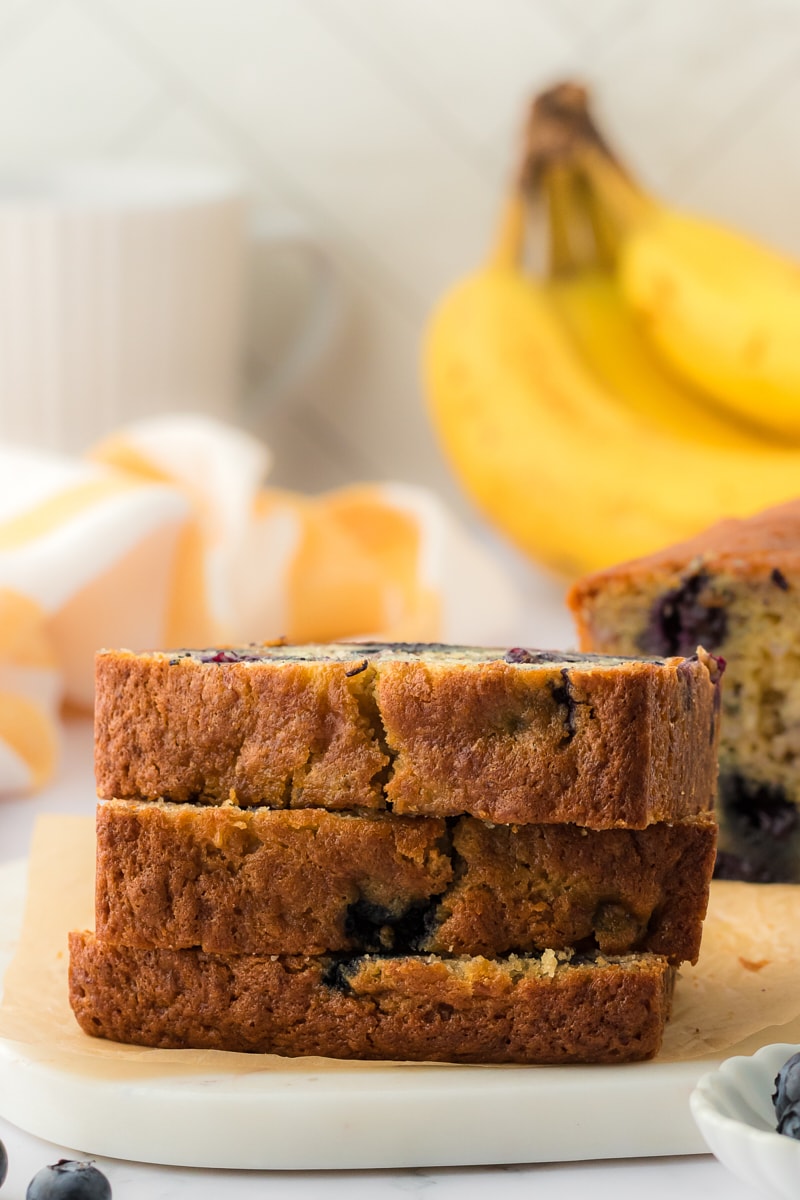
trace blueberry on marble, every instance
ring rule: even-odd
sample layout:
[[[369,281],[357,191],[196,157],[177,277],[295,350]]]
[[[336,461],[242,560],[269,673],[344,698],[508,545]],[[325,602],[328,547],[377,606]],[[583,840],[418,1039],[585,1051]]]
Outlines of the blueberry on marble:
[[[800,1053],[796,1053],[787,1060],[780,1069],[774,1080],[775,1088],[772,1098],[778,1120],[780,1123],[788,1109],[800,1103]]]
[[[105,1175],[90,1162],[61,1159],[55,1164],[42,1168],[33,1178],[29,1184],[26,1193],[26,1200],[111,1200],[112,1192],[109,1182]]]

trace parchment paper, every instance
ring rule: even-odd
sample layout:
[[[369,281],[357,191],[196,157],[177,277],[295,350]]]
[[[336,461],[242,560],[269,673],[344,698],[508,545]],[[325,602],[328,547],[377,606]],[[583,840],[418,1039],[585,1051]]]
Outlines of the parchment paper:
[[[72,1068],[107,1076],[134,1066],[150,1073],[223,1071],[227,1073],[347,1071],[392,1067],[400,1069],[420,1068],[427,1064],[385,1064],[202,1051],[169,1051],[124,1046],[83,1035],[72,1016],[67,997],[67,931],[94,927],[94,821],[89,817],[47,816],[40,818],[33,838],[25,916],[19,946],[5,978],[0,1017],[0,1037],[35,1047],[52,1061],[67,1055]],[[674,1009],[659,1060],[696,1058],[732,1053],[751,1053],[761,1045],[777,1041],[800,1042],[800,886],[714,882],[698,966],[682,968],[676,987]],[[458,1070],[458,1066],[436,1068]]]

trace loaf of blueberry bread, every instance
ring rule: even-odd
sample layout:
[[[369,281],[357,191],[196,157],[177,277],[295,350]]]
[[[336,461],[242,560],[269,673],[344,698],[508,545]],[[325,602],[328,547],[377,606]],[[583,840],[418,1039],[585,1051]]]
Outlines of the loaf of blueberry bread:
[[[70,937],[70,1000],[80,1026],[91,1036],[150,1047],[195,1048],[301,1056],[465,1063],[619,1063],[652,1058],[658,1051],[669,1009],[674,973],[664,959],[653,955],[615,957],[560,955],[551,950],[541,955],[500,959],[417,956],[343,958],[339,957],[219,956],[196,950],[147,950],[111,945],[85,932]]]
[[[721,664],[702,649],[644,658],[427,645],[360,643],[97,655],[96,770],[99,795],[95,934],[71,935],[69,999],[86,1033],[133,1044],[375,1059],[538,1063],[635,1061],[657,1054],[668,1014],[675,966],[697,958],[715,848],[714,798]]]
[[[688,541],[586,578],[575,584],[568,599],[577,623],[582,648],[610,654],[672,655],[686,653],[700,643],[709,651],[723,656],[727,664],[722,700],[719,791],[720,851],[716,873],[724,877],[758,881],[800,882],[800,499],[743,520],[726,520]]]
[[[632,659],[514,649],[509,651],[443,646],[363,643],[135,654],[124,651],[101,652],[96,663],[96,779],[100,797],[279,808],[390,809],[395,813],[446,817],[466,814],[498,823],[572,822],[590,828],[643,828],[652,822],[678,820],[710,809],[715,787],[719,665],[707,654]]]
[[[454,819],[402,817],[387,813],[356,815],[314,810],[293,811],[110,800],[99,804],[97,818],[96,932],[106,942],[139,948],[176,949],[196,947],[219,954],[425,953],[493,956],[548,949],[596,949],[610,955],[642,950],[661,954],[675,965],[697,959],[716,842],[716,824],[708,814],[638,830],[589,830],[573,825],[492,826],[468,816]]]

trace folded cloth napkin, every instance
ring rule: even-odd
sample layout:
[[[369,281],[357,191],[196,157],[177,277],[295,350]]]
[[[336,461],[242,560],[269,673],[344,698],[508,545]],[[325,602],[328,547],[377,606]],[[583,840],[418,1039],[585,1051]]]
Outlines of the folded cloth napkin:
[[[292,641],[366,637],[393,640],[503,641],[511,637],[519,600],[505,570],[426,489],[396,484],[359,484],[315,497],[262,486],[270,465],[269,450],[249,434],[205,418],[179,416],[154,419],[122,430],[79,461],[11,446],[0,446],[0,795],[39,787],[56,769],[60,710],[64,703],[89,709],[93,699],[93,652],[103,646],[171,648],[266,641],[284,637]]]

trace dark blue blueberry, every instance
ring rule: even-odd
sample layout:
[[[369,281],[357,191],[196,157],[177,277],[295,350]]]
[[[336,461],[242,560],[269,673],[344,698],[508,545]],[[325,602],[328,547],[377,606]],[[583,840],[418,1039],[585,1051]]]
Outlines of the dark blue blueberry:
[[[746,853],[738,853],[718,849],[714,871],[714,878],[731,881],[740,881],[752,883],[770,883],[775,882],[774,873],[772,867],[759,860],[758,861]]]
[[[554,702],[561,708],[565,727],[565,733],[562,740],[565,744],[571,742],[576,732],[576,724],[577,702],[573,697],[570,677],[568,668],[562,668],[560,674],[562,681],[561,685],[551,687],[551,691]]]
[[[507,651],[504,657],[505,662],[513,665],[518,664],[554,664],[566,662],[578,664],[602,659],[606,656],[566,651],[554,651],[535,649],[529,649],[522,647],[513,647]]]
[[[794,1105],[787,1108],[777,1127],[778,1132],[800,1141],[800,1108]]]
[[[240,649],[235,649],[228,647],[218,648],[184,649],[172,651],[169,660],[169,666],[179,665],[184,660],[206,663],[223,663],[256,662],[266,661],[280,656],[274,652],[264,653],[262,647],[256,644]]]
[[[26,1193],[26,1200],[111,1200],[112,1192],[107,1177],[89,1162],[66,1160],[61,1159],[58,1163],[45,1167],[36,1174],[29,1184]]]
[[[350,982],[350,977],[358,968],[359,959],[333,959],[328,964],[321,978],[321,984],[331,990],[346,995],[352,994],[352,988]]]
[[[200,661],[206,663],[228,663],[261,661],[265,656],[247,652],[243,652],[229,649],[222,649],[215,651],[210,651],[202,653],[198,656]]]
[[[727,818],[726,823],[730,828],[745,830],[751,835],[760,834],[774,843],[788,839],[797,830],[800,817],[797,807],[787,798],[783,786],[755,781],[733,772],[725,772],[719,779],[719,806]]]
[[[530,664],[539,661],[536,656],[526,649],[521,647],[515,647],[508,650],[505,656],[505,662],[512,664]]]
[[[783,1064],[774,1080],[775,1088],[772,1098],[777,1118],[780,1123],[788,1110],[797,1104],[800,1100],[800,1053],[796,1053]],[[791,1136],[797,1136],[794,1132]]]
[[[353,948],[365,953],[379,953],[387,956],[420,952],[437,923],[437,897],[412,904],[404,910],[396,912],[361,897],[348,906],[344,930],[353,943]]]
[[[691,654],[700,644],[712,652],[724,642],[727,631],[727,612],[720,604],[706,604],[703,598],[710,583],[710,576],[702,571],[686,577],[680,586],[664,594],[651,608],[649,624],[639,640],[640,648],[646,653],[668,656]]]
[[[8,1158],[6,1149],[3,1142],[0,1139],[0,1185],[1,1187],[6,1177],[8,1165]]]
[[[748,779],[736,772],[725,772],[720,776],[717,804],[720,815],[720,823],[725,832],[724,848],[718,855],[714,877],[766,883],[797,882],[800,859],[800,813],[779,785],[765,784]]]

